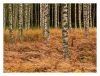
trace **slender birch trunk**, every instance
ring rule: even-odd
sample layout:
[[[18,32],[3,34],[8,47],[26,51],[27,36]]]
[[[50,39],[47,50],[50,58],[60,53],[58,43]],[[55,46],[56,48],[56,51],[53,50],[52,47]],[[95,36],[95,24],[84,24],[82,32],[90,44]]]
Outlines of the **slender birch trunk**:
[[[63,44],[64,58],[69,58],[69,54],[68,43],[68,26],[69,28],[68,21],[68,4],[63,4],[62,13],[62,34]]]
[[[44,35],[44,4],[40,4],[40,26],[42,31],[43,37]]]
[[[89,25],[92,29],[92,19],[91,8],[91,4],[89,4]]]
[[[88,13],[89,9],[89,4],[83,4],[83,15],[84,21],[84,25],[85,33],[84,31],[85,37],[86,38],[88,38],[89,32],[89,11]]]
[[[30,4],[28,4],[28,29],[30,29],[30,10],[31,12]]]
[[[55,4],[55,28],[59,27],[57,25],[57,4]]]
[[[13,44],[13,27],[12,16],[13,18],[12,13],[12,4],[9,4],[8,8],[9,6],[9,32],[10,36],[9,34],[9,40],[10,44]]]
[[[29,8],[31,8],[30,12],[31,16],[30,23],[31,27],[30,25],[31,29],[33,26],[33,4],[29,5],[32,7]]]
[[[19,4],[19,37],[20,41],[22,41],[23,35],[23,4]]]
[[[57,24],[59,28],[59,3],[57,6],[57,11],[58,9],[57,14]]]
[[[77,28],[77,24],[76,13],[76,3],[75,5],[75,28]]]
[[[3,4],[3,24],[5,30],[6,24],[6,4]]]
[[[71,21],[71,4],[68,4],[68,11],[69,9],[68,14],[69,18],[68,16],[69,19],[68,21],[69,23],[69,28],[71,29],[72,28]]]
[[[48,25],[49,21],[49,13],[48,4],[44,4],[44,36],[48,42],[49,40],[49,23]]]
[[[35,3],[35,24],[37,27],[37,5]]]
[[[81,14],[82,8],[82,4],[79,4],[79,28],[81,29],[82,28],[81,21]]]
[[[53,19],[54,21],[53,14],[53,3],[52,5],[52,25],[54,25]]]
[[[25,7],[25,28],[27,31],[28,27],[28,4],[26,2]]]

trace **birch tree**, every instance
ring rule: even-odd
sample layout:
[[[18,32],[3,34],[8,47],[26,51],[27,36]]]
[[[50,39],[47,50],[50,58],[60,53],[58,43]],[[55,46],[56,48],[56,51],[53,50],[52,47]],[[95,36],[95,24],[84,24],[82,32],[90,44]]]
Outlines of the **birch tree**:
[[[31,29],[33,25],[33,4],[30,4],[30,9],[31,7],[30,14],[31,14],[30,21]]]
[[[92,27],[92,19],[91,8],[91,2],[89,5],[89,26]]]
[[[62,9],[62,34],[63,44],[64,58],[68,58],[69,56],[68,42],[68,26],[69,28],[68,21],[68,4],[63,4]]]
[[[39,16],[40,18],[40,14],[39,10],[40,12],[39,6],[40,8],[40,4],[38,4],[38,10],[37,8],[38,12],[38,25],[40,28],[40,19]]]
[[[23,4],[19,4],[19,38],[22,42],[22,36],[23,38],[22,34],[23,36]]]
[[[79,8],[78,6],[79,10],[78,8],[79,12],[79,28],[81,29],[82,28],[81,21],[81,14],[82,8],[82,4],[79,4]]]
[[[54,18],[54,14],[53,11],[54,13],[53,7],[53,3],[52,6],[52,25],[54,25],[54,21],[53,23],[54,19],[53,16]]]
[[[6,23],[6,5],[4,3],[3,8],[3,25],[5,29]]]
[[[77,24],[76,15],[76,3],[75,5],[75,28],[77,28]]]
[[[37,25],[37,4],[35,4],[35,25]]]
[[[57,6],[57,24],[59,28],[59,3]]]
[[[13,42],[13,28],[12,15],[12,4],[10,4],[8,5],[9,9],[9,41],[11,45]]]
[[[43,36],[44,34],[44,4],[40,4],[40,25],[42,32]]]
[[[28,4],[26,2],[25,7],[25,28],[27,31],[28,27]]]
[[[49,23],[48,25],[49,21],[49,13],[48,4],[44,4],[44,36],[47,40],[48,42],[49,40]]]
[[[84,21],[84,25],[85,33],[84,31],[85,37],[86,38],[88,38],[89,32],[89,11],[88,13],[89,9],[89,4],[83,4],[83,15]]]
[[[31,8],[29,3],[28,6],[28,17],[27,15],[28,19],[27,17],[28,21],[28,29],[30,29],[30,14]]]
[[[57,4],[55,4],[55,28],[57,28]]]
[[[12,4],[12,18],[13,22],[12,20],[13,24],[12,22],[14,28],[15,26],[15,4]]]
[[[93,21],[92,25],[94,28],[95,24],[95,16],[96,8],[94,3],[93,5],[93,13],[92,17],[93,15],[92,23]]]
[[[71,21],[71,4],[68,4],[68,15],[69,21],[68,19],[69,25],[70,30],[72,28]]]

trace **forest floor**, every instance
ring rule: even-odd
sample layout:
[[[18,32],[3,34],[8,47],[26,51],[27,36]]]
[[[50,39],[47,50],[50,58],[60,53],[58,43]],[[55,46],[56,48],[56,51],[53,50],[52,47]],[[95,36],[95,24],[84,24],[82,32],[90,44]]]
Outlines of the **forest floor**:
[[[94,29],[90,29],[88,39],[85,39],[83,33],[85,31],[78,29],[72,29],[69,34],[69,44],[70,56],[71,54],[70,59],[64,59],[63,55],[62,42],[62,33],[61,29],[51,29],[50,32],[50,39],[49,46],[45,41],[45,40],[41,34],[41,31],[37,29],[38,30],[30,30],[24,31],[23,39],[24,40],[20,42],[18,39],[18,31],[14,31],[13,33],[14,37],[14,43],[11,45],[10,46],[8,40],[9,35],[8,30],[4,31],[4,72],[96,72],[96,28],[92,28]]]

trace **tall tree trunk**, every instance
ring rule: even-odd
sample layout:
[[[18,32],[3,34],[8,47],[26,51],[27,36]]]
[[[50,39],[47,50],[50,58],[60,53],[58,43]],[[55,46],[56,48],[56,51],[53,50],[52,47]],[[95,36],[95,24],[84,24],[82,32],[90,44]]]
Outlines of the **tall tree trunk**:
[[[35,4],[35,24],[38,28],[37,19],[37,4]]]
[[[95,25],[95,10],[96,12],[95,4],[93,4],[93,16],[92,14],[93,18],[92,23],[93,21],[92,27],[96,26]]]
[[[81,14],[82,8],[82,4],[79,4],[79,24],[80,30],[82,28],[81,21]]]
[[[9,32],[10,36],[9,34],[9,41],[11,45],[13,42],[13,28],[12,15],[12,4],[9,4]]]
[[[26,2],[25,7],[25,28],[27,31],[28,27],[28,4]]]
[[[30,14],[31,12],[31,22],[30,20],[31,23],[30,24],[32,29],[33,25],[33,4],[29,5],[32,7],[30,7],[31,9]]]
[[[49,40],[49,23],[48,25],[49,21],[49,13],[48,4],[44,4],[44,36],[48,42]]]
[[[13,29],[15,26],[15,4],[12,4],[12,18],[13,22],[12,20],[13,24]]]
[[[13,28],[16,29],[17,28],[18,18],[17,19],[18,15],[18,5],[17,4],[13,4]]]
[[[3,24],[5,30],[6,24],[6,4],[4,4],[3,7]]]
[[[68,4],[68,11],[69,9],[68,14],[69,18],[68,16],[69,19],[68,21],[69,25],[70,30],[72,28],[71,21],[71,4]]]
[[[37,6],[37,10],[36,8],[37,14],[37,25],[39,29],[39,20],[38,17],[39,16],[38,12],[39,14],[38,9],[38,3]]]
[[[55,28],[57,28],[57,4],[55,4]]]
[[[91,2],[89,5],[89,24],[92,29],[92,19],[91,8]]]
[[[40,4],[40,27],[43,28],[43,20],[42,22],[43,14],[42,15],[43,11],[42,13],[43,7],[42,9],[43,5],[44,4]]]
[[[44,4],[40,4],[40,26],[42,30],[42,34],[44,35]]]
[[[75,5],[75,28],[77,28],[77,24],[76,13],[76,3]]]
[[[30,29],[30,10],[31,12],[30,4],[28,4],[28,29]]]
[[[88,38],[89,32],[89,4],[83,4],[83,15],[84,21],[84,25],[85,33],[84,31],[85,37],[86,38]]]
[[[68,26],[69,28],[68,21],[68,4],[63,4],[62,13],[62,34],[63,44],[64,58],[68,58],[69,56],[68,42]]]
[[[54,15],[53,10],[53,5],[52,3],[52,27],[54,25],[54,21],[53,23],[54,17],[53,19]]]
[[[57,6],[57,11],[58,9],[57,14],[57,24],[59,28],[59,3]]]
[[[40,4],[38,4],[38,10],[37,8],[38,12],[38,25],[40,29],[40,12],[39,14],[40,11],[39,6],[40,8]]]
[[[15,11],[14,9],[15,12],[14,21],[14,29],[17,29],[18,23],[18,4],[15,4],[15,9],[14,7]]]
[[[23,35],[23,4],[19,4],[19,37],[20,41],[22,41]]]

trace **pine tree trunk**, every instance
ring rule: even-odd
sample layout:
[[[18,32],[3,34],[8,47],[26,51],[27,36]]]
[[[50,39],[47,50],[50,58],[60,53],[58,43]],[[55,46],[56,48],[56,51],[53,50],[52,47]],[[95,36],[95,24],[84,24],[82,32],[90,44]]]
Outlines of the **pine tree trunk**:
[[[81,14],[82,8],[82,4],[79,4],[79,28],[81,29],[82,28],[81,21]]]
[[[85,37],[86,38],[88,38],[89,32],[89,4],[83,4],[83,15],[84,21],[84,25],[85,33],[84,31]]]
[[[21,42],[23,38],[23,4],[19,4],[19,38]]]
[[[68,26],[69,28],[68,21],[68,4],[63,4],[62,13],[62,34],[63,44],[64,58],[69,58],[69,54],[68,43]]]

